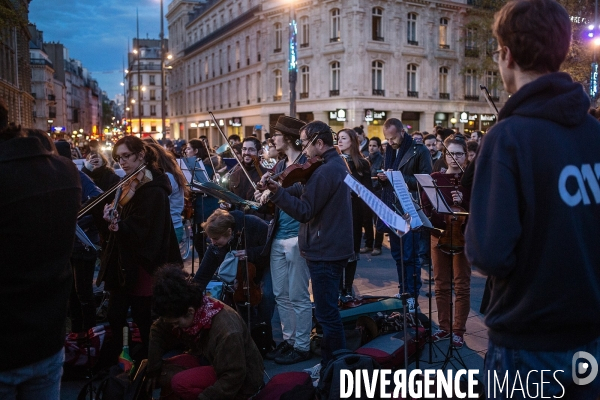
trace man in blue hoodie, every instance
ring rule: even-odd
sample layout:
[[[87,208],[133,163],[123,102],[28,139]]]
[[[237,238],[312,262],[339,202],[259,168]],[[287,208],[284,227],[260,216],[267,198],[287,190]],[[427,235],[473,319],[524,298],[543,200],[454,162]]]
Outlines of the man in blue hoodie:
[[[588,114],[590,102],[581,85],[573,82],[569,75],[558,71],[569,50],[571,31],[569,15],[563,7],[553,0],[517,0],[507,4],[496,14],[493,31],[499,45],[493,56],[498,65],[506,91],[512,95],[500,112],[499,121],[487,134],[478,155],[471,200],[471,214],[466,233],[466,254],[472,265],[488,274],[491,292],[485,322],[489,329],[489,346],[485,368],[488,398],[523,397],[536,397],[535,390],[543,390],[543,396],[573,399],[596,399],[600,391],[597,362],[600,358],[600,245],[600,123]],[[513,384],[524,389],[514,393]],[[509,385],[500,386],[506,376]]]

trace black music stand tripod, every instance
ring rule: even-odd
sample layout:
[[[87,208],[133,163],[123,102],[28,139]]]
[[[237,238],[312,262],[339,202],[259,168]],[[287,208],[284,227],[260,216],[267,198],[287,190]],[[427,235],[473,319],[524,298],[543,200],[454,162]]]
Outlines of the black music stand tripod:
[[[465,216],[469,213],[454,211],[448,204],[441,193],[440,188],[432,178],[428,175],[421,175],[429,178],[425,178],[419,182],[434,208],[440,214],[450,215],[452,219],[456,220],[458,216]],[[450,295],[449,299],[450,305],[450,318],[449,325],[450,343],[441,369],[445,370],[449,363],[456,367],[452,360],[456,361],[462,368],[467,369],[466,365],[460,354],[454,348],[452,344],[453,332],[453,321],[454,317],[453,308],[453,284],[454,278],[453,263],[450,269]],[[454,256],[461,253],[463,249],[459,249],[453,245],[452,240],[453,235],[452,228],[452,223],[449,228],[450,238],[450,248],[448,252],[454,260]],[[442,351],[436,343],[432,343],[441,351]]]

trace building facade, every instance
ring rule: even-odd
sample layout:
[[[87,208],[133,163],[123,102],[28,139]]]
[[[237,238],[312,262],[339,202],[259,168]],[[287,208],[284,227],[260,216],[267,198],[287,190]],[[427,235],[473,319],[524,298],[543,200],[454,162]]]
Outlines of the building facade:
[[[175,137],[191,138],[206,134],[215,145],[222,141],[207,112],[212,111],[226,134],[250,134],[257,130],[261,136],[279,116],[290,112],[290,87],[288,75],[290,21],[293,15],[297,28],[297,117],[307,121],[317,119],[327,122],[335,129],[364,125],[369,136],[383,136],[381,123],[392,116],[401,119],[411,132],[417,130],[431,131],[434,126],[457,127],[462,131],[485,130],[496,121],[492,111],[480,93],[479,84],[488,85],[496,102],[505,100],[496,66],[491,61],[491,52],[496,48],[492,40],[482,41],[476,27],[470,27],[468,17],[471,6],[465,2],[412,0],[364,0],[296,1],[292,11],[288,2],[273,0],[216,0],[204,2],[173,0],[167,14],[172,56],[169,85],[172,130]]]
[[[162,95],[161,84],[163,77],[161,66],[162,60],[160,39],[133,39],[133,51],[128,54],[128,66],[125,76],[126,95],[125,101],[129,109],[125,114],[127,122],[128,132],[144,136],[151,135],[156,139],[163,138],[163,126]],[[169,134],[168,103],[165,103],[165,137]],[[165,39],[165,49],[167,49],[167,44]],[[165,101],[167,100],[165,91]]]
[[[34,126],[34,98],[31,93],[31,71],[29,47],[30,34],[27,25],[29,0],[0,0],[4,11],[0,19],[0,99],[8,109],[8,121],[27,128]]]

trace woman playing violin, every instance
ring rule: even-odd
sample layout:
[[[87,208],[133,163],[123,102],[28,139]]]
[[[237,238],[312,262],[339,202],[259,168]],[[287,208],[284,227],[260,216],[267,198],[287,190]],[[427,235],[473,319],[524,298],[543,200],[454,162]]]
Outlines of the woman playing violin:
[[[157,166],[157,156],[154,150],[144,144],[142,140],[134,136],[126,136],[117,142],[113,150],[113,157],[128,175],[135,171],[139,166],[146,165],[135,178],[124,184],[119,205],[107,204],[104,209],[104,219],[109,225],[110,235],[102,256],[101,269],[96,283],[105,282],[105,287],[110,293],[110,297],[107,316],[113,332],[121,332],[126,323],[127,313],[130,306],[133,319],[139,327],[142,341],[147,352],[150,327],[152,323],[151,312],[152,290],[152,275],[158,267],[168,262],[182,264],[181,258],[170,214],[169,197],[171,186],[169,179]],[[114,342],[109,351],[110,361],[115,361],[122,346],[122,335],[114,335]]]
[[[445,231],[440,238],[431,237],[431,253],[434,271],[436,303],[439,315],[439,330],[431,335],[434,341],[451,339],[454,348],[461,348],[464,343],[463,335],[466,329],[466,322],[470,308],[470,286],[471,270],[463,251],[464,241],[464,223],[452,223],[452,216],[448,214],[440,214],[436,212],[423,192],[422,197],[424,210],[434,227]],[[447,203],[452,207],[456,207],[455,211],[468,211],[469,205],[470,191],[459,185],[463,173],[458,164],[464,169],[467,164],[467,146],[465,140],[459,137],[451,136],[444,141],[446,148],[442,154],[449,168],[443,172],[435,172],[431,175]],[[452,328],[453,333],[450,339],[450,325],[451,308],[450,301],[452,281],[451,274],[453,272],[455,295],[455,313]],[[441,247],[442,242],[447,242],[448,235],[452,235],[451,241],[456,242],[450,245],[455,251],[454,255],[450,254]]]

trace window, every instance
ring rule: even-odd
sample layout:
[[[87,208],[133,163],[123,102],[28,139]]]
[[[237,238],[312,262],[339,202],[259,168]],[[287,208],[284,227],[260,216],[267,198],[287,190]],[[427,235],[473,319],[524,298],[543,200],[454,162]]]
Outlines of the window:
[[[417,14],[413,13],[409,13],[408,15],[407,28],[407,40],[408,44],[413,45],[418,45],[417,36]]]
[[[246,36],[245,42],[245,46],[246,64],[247,66],[250,65],[250,37],[248,36]]]
[[[439,70],[439,95],[440,99],[449,99],[448,84],[448,68],[442,66]]]
[[[300,82],[301,86],[300,99],[304,99],[309,97],[309,68],[308,66],[304,66],[300,68]]]
[[[236,59],[236,63],[238,70],[240,67],[240,45],[238,40],[236,43],[235,54]]]
[[[475,70],[471,69],[467,69],[465,72],[465,100],[471,100],[475,101],[479,100],[478,91],[478,87],[477,74]]]
[[[282,51],[282,35],[283,37],[282,28],[282,24],[280,23],[275,23],[274,27],[275,31],[275,45],[274,52],[277,53]]]
[[[449,49],[448,40],[448,19],[446,18],[442,18],[440,19],[439,32],[439,47],[443,49]]]
[[[139,114],[140,116],[144,116],[144,105],[140,104],[139,107]]]
[[[278,101],[282,99],[282,82],[283,82],[282,78],[282,74],[281,70],[275,70],[274,75],[275,73],[275,86],[274,101]]]
[[[222,51],[223,50],[219,49],[218,62],[219,71],[219,75],[221,75],[223,74],[222,65]]]
[[[261,60],[261,52],[260,50],[262,42],[261,41],[261,32],[257,30],[256,39],[257,58],[257,62],[260,62]]]
[[[150,85],[154,85],[156,84],[155,81],[155,75],[150,75],[149,78],[149,83]]]
[[[376,96],[385,96],[385,92],[383,88],[383,62],[379,61],[372,61],[372,94]]]
[[[499,93],[498,88],[499,84],[498,77],[498,72],[494,71],[487,71],[486,74],[486,85],[491,96],[493,100],[497,101],[498,99],[499,101]]]
[[[151,91],[150,89],[150,100],[156,100],[156,90],[152,89]]]
[[[331,30],[330,35],[330,42],[337,42],[341,40],[341,27],[340,10],[336,8],[330,11],[330,26]]]
[[[309,24],[309,20],[307,16],[305,16],[300,18],[300,46],[301,48],[310,46],[309,45],[309,38],[310,40],[309,31],[310,33],[309,28],[310,28]]]
[[[383,9],[376,7],[372,9],[372,40],[379,41],[384,41],[383,34],[382,23],[382,19]]]
[[[228,72],[231,72],[231,68],[230,49],[231,46],[227,46],[226,57],[226,61]]]
[[[417,80],[417,65],[413,64],[409,64],[407,67],[407,93],[408,97],[418,97]]]
[[[467,28],[466,32],[465,49],[465,57],[478,57],[479,53],[477,47],[477,28]]]
[[[340,86],[340,63],[336,61],[330,64],[330,96],[339,96]]]
[[[205,79],[208,79],[208,70],[209,66],[208,62],[208,58],[206,58],[205,61],[204,65],[204,69]]]
[[[261,72],[257,72],[257,102],[259,103],[261,102],[261,98],[262,80],[262,76]]]
[[[250,104],[250,75],[247,75],[246,78],[246,100],[247,104]]]
[[[150,105],[150,115],[152,116],[156,116],[156,105]]]

